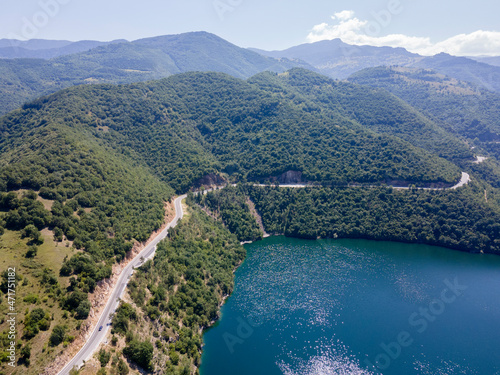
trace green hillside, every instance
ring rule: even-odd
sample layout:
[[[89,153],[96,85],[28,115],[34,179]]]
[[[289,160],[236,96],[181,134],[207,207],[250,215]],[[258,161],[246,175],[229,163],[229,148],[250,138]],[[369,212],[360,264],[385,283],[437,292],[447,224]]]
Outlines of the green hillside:
[[[348,183],[383,183],[452,184],[460,178],[460,171],[455,165],[395,137],[374,132],[334,108],[325,112],[293,99],[296,93],[283,86],[277,94],[270,86],[276,76],[268,75],[270,81],[248,82],[217,73],[187,73],[156,82],[121,86],[79,86],[33,102],[5,117],[0,125],[8,139],[18,139],[18,131],[25,132],[46,123],[58,123],[70,126],[74,132],[82,132],[85,138],[95,139],[146,166],[157,176],[181,193],[205,175],[213,173],[225,173],[235,180],[263,181],[278,178],[289,170],[302,173],[301,180],[327,184],[344,185]],[[377,115],[362,110],[363,106],[369,106],[370,98],[356,98],[348,104],[365,115],[365,120]],[[383,120],[397,122],[398,118],[406,115],[406,108],[393,99],[395,110]]]
[[[348,81],[375,87],[384,88],[435,119],[445,123],[448,130],[472,140],[476,138],[481,142],[487,142],[500,141],[500,95],[480,88],[474,85],[439,74],[434,71],[411,68],[389,67],[379,67],[361,71],[351,76]]]
[[[333,80],[321,75],[302,69],[293,69],[279,76],[268,73],[263,73],[252,78],[250,82],[263,85],[269,90],[294,92],[291,99],[299,105],[307,105],[310,111],[322,112],[331,116],[338,114],[351,119],[369,129],[382,134],[392,135],[405,140],[413,145],[427,150],[450,160],[471,159],[472,155],[469,151],[467,145],[433,122],[403,101],[386,91],[339,81]]]
[[[484,163],[468,166],[478,172],[493,185],[500,187],[500,95],[478,87],[469,83],[457,80],[429,70],[394,67],[378,67],[380,68],[367,69],[350,76],[349,81],[384,89],[389,91],[420,111],[449,133],[461,138],[474,148],[473,153],[489,157]]]
[[[15,139],[7,136],[2,138],[0,165],[0,248],[0,262],[5,266],[14,267],[19,280],[16,290],[16,308],[19,334],[18,339],[19,373],[38,374],[77,336],[90,311],[87,293],[93,292],[100,280],[110,277],[113,264],[122,260],[136,241],[143,241],[162,224],[164,216],[163,203],[169,200],[173,192],[167,185],[163,184],[145,168],[136,166],[131,158],[123,156],[62,124],[47,122],[32,128],[18,129]],[[1,297],[0,310],[5,317],[8,306]],[[0,331],[3,335],[8,327],[5,319],[0,320]],[[56,342],[49,340],[55,332],[60,332],[64,332]],[[7,348],[9,340],[2,336],[1,347]],[[0,360],[4,365],[6,358],[2,352]],[[35,312],[42,320],[34,320]],[[2,282],[7,281],[2,273]],[[2,371],[11,369],[2,366]]]

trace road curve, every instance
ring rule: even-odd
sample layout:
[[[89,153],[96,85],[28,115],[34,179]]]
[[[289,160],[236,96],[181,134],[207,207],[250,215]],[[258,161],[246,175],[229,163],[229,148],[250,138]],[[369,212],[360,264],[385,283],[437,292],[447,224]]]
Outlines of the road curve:
[[[182,195],[175,199],[174,203],[175,207],[176,216],[137,256],[122,270],[115,287],[107,302],[105,307],[93,331],[81,349],[63,369],[59,371],[58,375],[67,375],[75,366],[78,370],[84,363],[84,361],[88,360],[97,349],[107,333],[111,320],[110,315],[115,311],[119,304],[119,300],[123,295],[134,269],[142,264],[144,260],[152,258],[154,256],[157,244],[166,237],[169,229],[176,226],[178,222],[183,216],[183,212],[181,202],[187,195]],[[102,326],[102,330],[98,329]]]
[[[423,190],[454,190],[469,183],[470,181],[470,176],[467,172],[462,172],[462,174],[461,178],[458,183],[450,187],[446,188],[418,188],[416,189]],[[408,187],[395,187],[393,188],[399,190],[404,189],[411,189]]]

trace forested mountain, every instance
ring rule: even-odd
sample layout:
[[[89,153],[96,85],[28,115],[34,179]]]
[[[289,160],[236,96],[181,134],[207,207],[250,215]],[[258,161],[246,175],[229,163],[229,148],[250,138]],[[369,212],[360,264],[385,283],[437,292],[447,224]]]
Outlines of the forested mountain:
[[[256,77],[247,82],[217,73],[188,73],[155,82],[122,86],[105,86],[91,85],[75,87],[35,101],[3,118],[1,126],[5,139],[19,139],[19,133],[56,123],[71,127],[73,132],[85,132],[85,137],[95,138],[126,155],[131,154],[178,191],[184,191],[197,180],[210,173],[224,172],[237,178],[258,181],[280,176],[288,171],[300,171],[303,181],[315,181],[329,184],[399,182],[450,184],[460,179],[460,170],[454,165],[392,135],[379,134],[367,128],[372,123],[385,122],[396,123],[403,127],[425,122],[421,117],[396,98],[389,95],[384,99],[388,107],[393,105],[393,111],[385,114],[362,109],[371,107],[370,101],[375,95],[364,97],[352,96],[341,103],[340,107],[327,110],[297,96],[296,90],[283,86],[277,90],[273,85],[278,76],[271,74]],[[452,142],[450,153],[460,158],[471,158],[466,149]],[[310,73],[303,70],[289,72],[307,85]],[[343,89],[334,93],[341,99]]]
[[[252,49],[266,56],[278,58],[283,57],[300,59],[313,66],[321,73],[337,79],[344,79],[352,74],[365,68],[383,66],[395,66],[414,67],[433,70],[451,77],[478,85],[492,91],[500,92],[500,67],[476,61],[470,58],[452,56],[443,52],[434,56],[426,57],[411,53],[402,48],[379,47],[369,46],[355,46],[344,43],[339,39],[335,39],[300,45],[283,51],[267,51]]]
[[[20,57],[12,59],[0,59],[0,115],[18,107],[25,102],[69,86],[93,83],[128,83],[152,80],[187,71],[213,71],[226,73],[238,78],[247,78],[263,71],[282,72],[293,67],[300,67],[320,72],[334,78],[346,78],[353,73],[364,68],[383,65],[414,66],[433,69],[448,76],[478,84],[490,90],[500,90],[496,83],[500,81],[500,68],[468,59],[442,54],[426,58],[399,48],[348,45],[338,39],[302,45],[283,51],[273,51],[251,50],[240,48],[212,34],[201,32],[189,33],[141,39],[131,42],[119,40],[107,43],[88,41],[75,42],[35,40],[22,42],[3,39],[0,43],[0,57]]]
[[[281,72],[292,67],[301,66],[314,69],[305,63],[283,59],[279,60],[262,56],[256,53],[236,46],[212,34],[201,32],[141,39],[133,42],[113,43],[75,54],[67,55],[48,60],[36,59],[0,59],[0,115],[18,107],[28,100],[74,85],[93,83],[127,83],[151,80],[166,77],[172,74],[190,71],[213,71],[226,73],[239,78],[247,78],[261,71],[268,70]]]
[[[92,310],[87,294],[94,292],[98,283],[111,276],[113,264],[125,258],[135,243],[147,239],[152,231],[160,227],[164,218],[164,205],[174,192],[142,166],[137,166],[131,157],[124,156],[72,130],[70,126],[47,122],[36,127],[23,129],[13,137],[3,138],[1,143],[0,172],[0,243],[2,263],[14,268],[19,281],[16,290],[16,311],[18,315],[18,366],[24,374],[39,374],[86,326],[85,322]],[[0,360],[2,371],[9,373],[11,368],[6,365],[7,332],[5,319],[1,323]],[[6,293],[7,273],[1,273],[2,293]],[[0,311],[6,313],[7,306],[2,296]]]
[[[267,90],[282,92],[293,92],[293,99],[297,104],[308,105],[311,109],[325,113],[337,113],[354,120],[365,127],[378,133],[386,134],[398,137],[407,141],[413,145],[425,149],[450,160],[471,159],[472,155],[467,145],[427,118],[406,103],[392,95],[387,90],[373,89],[367,87],[334,80],[312,72],[298,69],[293,69],[285,74],[277,76],[264,73],[251,78],[250,82],[265,86]]]
[[[481,142],[489,142],[500,141],[500,95],[481,88],[481,87],[440,74],[432,70],[426,70],[414,68],[386,67],[379,67],[361,71],[349,77],[348,81],[385,89],[429,115],[446,123],[448,130],[472,140],[476,138]]]
[[[173,195],[211,181],[250,182],[307,182],[327,187],[286,195],[263,187],[225,198],[210,196],[205,203],[213,209],[218,204],[226,229],[194,208],[187,223],[172,233],[171,242],[162,245],[154,264],[168,271],[162,275],[146,266],[130,292],[136,307],[122,306],[115,322],[116,335],[126,335],[123,354],[140,366],[186,366],[199,364],[199,331],[211,321],[222,298],[232,290],[232,270],[244,255],[227,228],[241,238],[257,239],[261,235],[245,200],[248,195],[254,199],[266,226],[274,232],[313,238],[317,236],[365,236],[380,218],[385,223],[372,238],[400,239],[411,234],[411,241],[425,241],[468,250],[477,243],[481,250],[497,251],[497,224],[498,191],[481,180],[482,174],[473,175],[473,185],[464,193],[419,192],[414,186],[450,187],[460,179],[463,164],[472,165],[472,152],[463,140],[402,100],[384,90],[334,80],[297,67],[282,74],[264,72],[244,80],[222,73],[189,72],[154,81],[118,85],[104,84],[74,86],[34,100],[0,118],[0,231],[1,261],[16,265],[21,286],[18,307],[23,319],[19,349],[28,374],[37,374],[78,335],[92,308],[88,297],[137,242],[143,241],[163,223],[165,205]],[[141,337],[151,326],[165,334],[155,349]],[[464,227],[473,233],[475,239],[464,244],[458,234]],[[390,188],[371,185],[409,185],[409,191],[394,194]],[[100,46],[93,53],[112,66],[109,53],[99,57]],[[175,63],[188,66],[191,60],[189,53]],[[129,49],[132,44],[114,44],[104,48]],[[489,219],[469,226],[484,211]],[[146,62],[129,54],[130,61],[140,65]],[[451,222],[443,221],[448,212],[457,213]],[[148,39],[146,43],[162,45],[162,40]],[[8,342],[3,334],[0,344],[4,349]],[[121,59],[114,66],[127,66]],[[175,337],[175,343],[168,342],[166,337]],[[7,282],[4,273],[0,289]],[[390,221],[400,221],[394,229]],[[160,303],[167,295],[170,303]],[[0,313],[8,307],[0,303]],[[115,366],[126,366],[117,359]],[[136,354],[144,349],[145,357]],[[139,48],[150,49],[141,42]]]

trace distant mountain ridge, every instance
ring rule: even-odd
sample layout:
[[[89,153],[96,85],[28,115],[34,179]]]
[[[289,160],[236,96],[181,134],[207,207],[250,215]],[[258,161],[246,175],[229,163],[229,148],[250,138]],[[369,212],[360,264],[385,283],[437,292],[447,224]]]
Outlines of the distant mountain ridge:
[[[78,53],[61,56],[50,60],[36,59],[0,59],[0,115],[19,107],[25,102],[69,86],[92,83],[130,83],[163,78],[170,75],[190,71],[212,71],[226,73],[238,78],[247,78],[265,70],[280,72],[296,67],[300,67],[315,70],[312,66],[304,62],[266,57],[234,45],[215,35],[204,32],[193,32],[182,34],[141,39],[133,42],[111,43]],[[26,43],[31,48],[40,44],[49,48],[51,44],[45,41],[38,43]],[[64,46],[64,42],[55,42],[62,48],[71,48],[72,44]]]
[[[400,48],[349,45],[337,39],[301,45],[282,51],[251,50],[238,47],[215,35],[205,32],[191,32],[182,34],[161,36],[141,39],[131,42],[119,40],[110,42],[82,41],[78,42],[37,40],[24,41],[0,40],[0,53],[15,53],[26,58],[18,59],[0,59],[0,116],[18,107],[25,102],[73,85],[97,83],[129,83],[159,79],[175,74],[191,71],[212,71],[224,73],[244,79],[263,71],[281,72],[298,67],[321,73],[336,79],[345,79],[354,73],[363,69],[379,66],[399,66],[432,69],[439,73],[484,87],[491,91],[500,92],[500,68],[466,58],[441,54],[430,57],[424,57]],[[49,56],[54,54],[63,54],[51,59],[33,59],[32,55]]]
[[[256,49],[250,49],[254,51],[270,57],[278,58],[283,57],[300,59],[312,65],[322,73],[336,79],[345,79],[353,73],[364,68],[382,65],[408,65],[424,58],[417,54],[413,54],[402,48],[363,46],[350,45],[338,39],[320,41],[315,43],[302,44],[282,51],[267,51]]]
[[[500,92],[500,67],[494,66],[481,62],[476,61],[465,57],[457,57],[445,53],[441,53],[434,56],[427,57],[409,66],[426,69],[431,69],[435,71],[460,80],[473,83],[493,91]]]
[[[500,66],[500,56],[492,56],[490,57],[468,57],[471,59],[480,62],[495,66]]]
[[[348,81],[362,85],[385,89],[425,113],[430,117],[445,122],[452,132],[471,139],[477,138],[482,142],[495,142],[500,141],[500,94],[494,93],[472,84],[447,77],[430,70],[416,68],[398,67],[378,67],[363,70],[351,76]]]
[[[352,74],[363,69],[381,66],[392,66],[415,67],[425,69],[432,69],[439,73],[464,81],[470,82],[479,85],[492,91],[500,92],[500,69],[498,58],[474,60],[470,58],[453,56],[443,53],[433,56],[427,57],[412,53],[403,48],[377,47],[365,45],[361,46],[351,45],[343,42],[339,39],[334,39],[299,45],[282,51],[267,51],[256,49],[251,49],[266,56],[277,58],[282,57],[300,59],[312,65],[322,73],[336,79],[346,79]]]
[[[34,58],[49,59],[65,55],[87,51],[97,47],[115,43],[126,43],[127,41],[123,39],[105,42],[89,40],[85,40],[74,42],[62,40],[52,40],[34,39],[26,41],[23,41],[11,39],[0,39],[0,58],[14,59],[15,58]]]
[[[19,47],[25,49],[34,50],[38,50],[60,48],[64,47],[74,42],[63,40],[58,40],[36,39],[32,39],[24,41],[23,40],[9,39],[4,38],[0,40],[0,48],[13,47]]]

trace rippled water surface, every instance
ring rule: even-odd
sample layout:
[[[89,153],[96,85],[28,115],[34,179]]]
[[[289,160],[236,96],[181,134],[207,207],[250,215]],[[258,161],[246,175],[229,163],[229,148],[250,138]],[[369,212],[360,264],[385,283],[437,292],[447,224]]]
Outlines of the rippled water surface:
[[[223,307],[221,320],[203,336],[205,343],[201,369],[201,375],[265,375],[380,374],[469,375],[500,374],[500,256],[469,254],[431,246],[357,240],[330,240],[310,241],[273,237],[246,246],[248,257],[236,273],[234,292]]]

